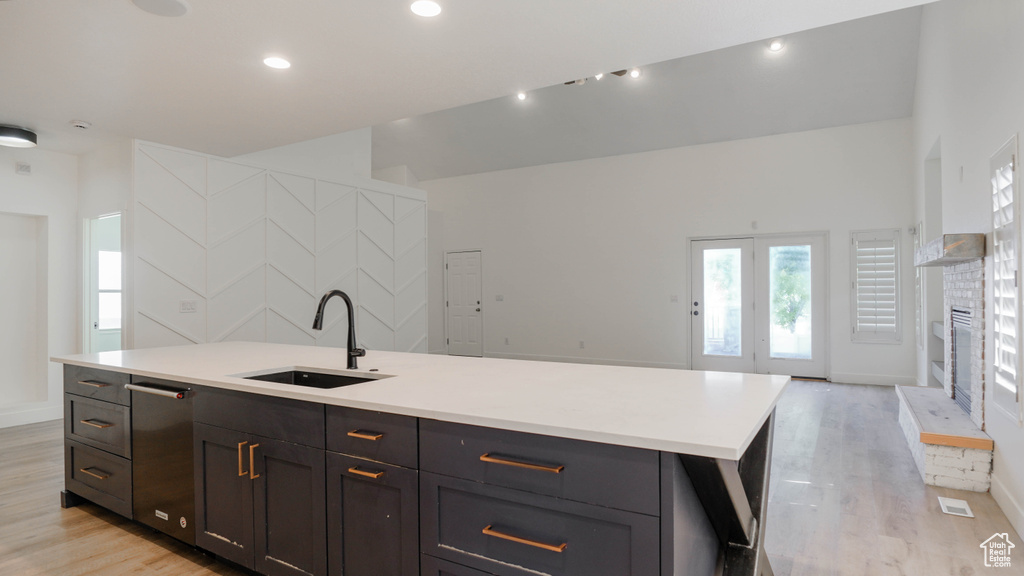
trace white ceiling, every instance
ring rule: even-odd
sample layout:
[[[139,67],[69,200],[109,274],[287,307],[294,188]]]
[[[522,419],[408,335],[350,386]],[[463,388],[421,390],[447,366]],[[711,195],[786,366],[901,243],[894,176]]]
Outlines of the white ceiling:
[[[641,79],[607,77],[597,82],[592,76],[584,85],[556,85],[531,92],[522,103],[510,96],[379,125],[373,128],[373,168],[406,165],[420,180],[714,142],[906,117],[913,112],[921,7],[915,7],[784,36],[784,50],[770,53],[767,40],[749,43],[643,67]]]
[[[609,2],[586,0],[519,0],[513,1],[441,0],[445,12],[429,21],[410,14],[407,0],[188,0],[192,12],[181,18],[164,18],[142,12],[128,0],[0,0],[0,123],[23,126],[38,131],[42,148],[73,153],[85,152],[107,137],[140,138],[223,156],[232,156],[491,99],[521,90],[531,90],[599,72],[663,61],[921,4],[930,0],[715,0],[640,0]],[[261,59],[270,54],[284,55],[294,63],[289,71],[276,71],[262,66]],[[94,123],[91,131],[78,133],[67,123],[76,118]]]

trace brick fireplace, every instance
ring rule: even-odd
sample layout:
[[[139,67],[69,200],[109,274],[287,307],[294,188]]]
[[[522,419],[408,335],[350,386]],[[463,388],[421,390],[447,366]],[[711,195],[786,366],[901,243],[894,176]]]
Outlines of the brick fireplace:
[[[982,258],[970,261],[945,266],[943,275],[945,346],[944,360],[945,376],[943,386],[948,396],[954,397],[954,379],[958,371],[961,375],[970,374],[970,418],[981,430],[984,426],[983,397],[985,372],[984,367],[984,266]],[[970,329],[958,332],[959,341],[953,336],[956,332],[953,321],[955,309],[960,320],[964,321],[965,312]],[[969,342],[964,342],[964,335],[969,335]]]

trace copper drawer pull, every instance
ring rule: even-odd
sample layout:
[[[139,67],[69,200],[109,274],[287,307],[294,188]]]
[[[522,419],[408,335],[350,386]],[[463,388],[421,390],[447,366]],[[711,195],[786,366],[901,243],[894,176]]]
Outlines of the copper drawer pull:
[[[361,470],[356,466],[348,468],[348,472],[358,475],[374,479],[378,479],[385,475],[385,471],[370,472]]]
[[[107,387],[112,384],[107,383],[92,381],[78,381],[78,384],[83,385],[99,388]]]
[[[249,446],[249,464],[250,468],[249,475],[250,479],[255,480],[261,476],[253,473],[255,468],[254,463],[254,450],[261,445],[257,443]]]
[[[108,428],[113,426],[113,424],[108,423],[100,421],[89,419],[91,420],[80,420],[80,423],[97,428],[103,429],[104,428]]]
[[[383,433],[369,432],[357,429],[351,431],[347,433],[348,436],[356,438],[374,441],[380,440],[384,435]]]
[[[102,471],[98,471],[100,473],[92,472],[93,468],[83,468],[79,471],[88,475],[96,478],[100,480],[105,480],[109,478],[109,474]]]
[[[542,549],[559,553],[563,552],[568,544],[564,542],[558,545],[553,545],[514,536],[493,530],[491,524],[481,530],[483,534],[518,543],[523,544]]]
[[[237,447],[238,453],[238,476],[241,477],[250,473],[243,470],[243,456],[242,447],[249,442],[243,441],[244,442],[239,442]]]
[[[560,473],[564,470],[564,466],[549,466],[512,460],[491,456],[489,452],[480,456],[480,461],[529,469],[554,473],[556,474]]]

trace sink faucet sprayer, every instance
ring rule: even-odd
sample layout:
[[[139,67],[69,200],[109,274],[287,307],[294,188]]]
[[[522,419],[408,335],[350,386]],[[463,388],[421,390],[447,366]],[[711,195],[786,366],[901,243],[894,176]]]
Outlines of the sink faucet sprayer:
[[[347,307],[348,321],[347,364],[347,369],[357,369],[357,357],[365,356],[366,352],[364,349],[356,348],[355,323],[353,305],[350,298],[345,292],[336,289],[329,291],[323,296],[318,305],[313,324],[312,329],[317,330],[322,330],[323,314],[327,301],[334,296],[340,296],[344,301]]]

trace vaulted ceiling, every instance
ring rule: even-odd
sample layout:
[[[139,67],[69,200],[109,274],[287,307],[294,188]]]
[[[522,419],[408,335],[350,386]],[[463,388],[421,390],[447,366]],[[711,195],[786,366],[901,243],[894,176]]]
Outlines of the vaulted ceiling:
[[[851,3],[814,0],[642,0],[596,3],[589,0],[518,0],[514,2],[442,0],[442,16],[428,20],[410,14],[407,0],[186,0],[192,9],[182,18],[167,18],[143,12],[129,0],[0,0],[0,122],[37,130],[42,148],[81,154],[109,138],[140,138],[223,156],[232,156],[493,99],[523,90],[532,91],[596,73],[666,61],[918,5],[929,0],[860,0]],[[262,58],[276,54],[288,57],[294,65],[284,72],[264,67]],[[653,72],[631,89],[656,87],[661,80]],[[68,125],[71,120],[86,120],[94,126],[85,133]],[[591,84],[558,89],[591,89]],[[705,114],[693,105],[688,114]],[[714,59],[732,52],[709,54]]]

